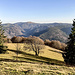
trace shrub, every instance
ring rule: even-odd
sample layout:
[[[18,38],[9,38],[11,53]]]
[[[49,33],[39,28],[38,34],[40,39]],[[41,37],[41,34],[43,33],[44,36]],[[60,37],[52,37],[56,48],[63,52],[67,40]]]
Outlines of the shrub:
[[[7,50],[6,51],[7,47],[7,46],[0,45],[0,54],[5,53]]]
[[[44,42],[44,44],[50,46],[51,42],[50,40],[46,39]]]
[[[27,39],[26,37],[22,37],[22,39],[21,43],[25,43]]]
[[[30,42],[34,43],[34,41],[38,41],[40,45],[41,44],[44,44],[44,41],[38,37],[34,36],[24,37],[19,37],[13,36],[15,37],[11,38],[12,43],[32,43]]]
[[[50,40],[46,40],[45,39],[44,44],[57,49],[64,50],[65,50],[65,47],[68,46],[64,43],[60,43],[62,42],[56,40],[48,41]]]
[[[12,43],[21,43],[22,42],[22,38],[18,36],[19,37],[13,36],[15,37],[11,38]]]
[[[44,41],[38,37],[32,36],[28,37],[23,37],[22,40],[23,43],[32,43],[30,42],[34,43],[34,40],[37,44],[39,42],[39,44],[44,44]],[[37,40],[38,42],[36,42]]]
[[[51,41],[51,42],[50,46],[57,49],[61,49],[61,43],[58,41],[55,40]]]
[[[64,51],[67,46],[65,43],[61,43],[61,47],[63,48],[60,49]]]
[[[7,43],[12,43],[11,39],[7,38]]]

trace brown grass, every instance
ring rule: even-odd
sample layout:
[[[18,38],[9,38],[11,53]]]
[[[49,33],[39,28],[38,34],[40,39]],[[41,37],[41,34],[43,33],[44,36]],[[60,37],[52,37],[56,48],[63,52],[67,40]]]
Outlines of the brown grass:
[[[74,75],[75,73],[75,67],[69,67],[65,66],[64,62],[63,61],[62,54],[61,56],[62,51],[46,46],[45,47],[45,48],[40,51],[44,51],[43,55],[41,52],[40,56],[35,56],[33,52],[34,51],[24,51],[22,48],[19,52],[19,54],[17,58],[16,51],[16,44],[14,43],[15,44],[9,43],[11,44],[7,43],[8,49],[6,53],[7,54],[0,54],[0,75],[69,75],[67,74],[72,75]],[[19,44],[21,48],[22,47],[23,47],[24,44]],[[63,66],[58,66],[61,65]],[[27,47],[27,44],[26,45]]]

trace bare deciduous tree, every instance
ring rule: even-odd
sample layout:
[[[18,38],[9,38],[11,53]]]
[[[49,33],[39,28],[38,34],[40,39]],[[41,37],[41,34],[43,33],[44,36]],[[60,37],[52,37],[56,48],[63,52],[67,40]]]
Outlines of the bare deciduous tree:
[[[35,38],[30,38],[29,41],[28,46],[24,46],[24,50],[30,49],[28,50],[31,51],[31,50],[34,51],[36,56],[38,56],[40,52],[41,52],[43,51],[39,51],[44,48],[44,45],[40,44],[39,40],[33,39]]]

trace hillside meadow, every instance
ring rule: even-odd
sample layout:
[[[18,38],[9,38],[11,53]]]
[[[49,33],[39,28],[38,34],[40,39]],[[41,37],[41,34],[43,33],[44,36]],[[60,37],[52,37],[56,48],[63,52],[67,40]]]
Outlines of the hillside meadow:
[[[24,50],[23,48],[24,44],[25,46],[29,46],[26,44],[20,43],[19,42],[18,47],[20,47],[19,53],[17,56],[17,44],[15,43],[6,43],[4,44],[8,46],[8,48],[5,54],[0,54],[0,75],[74,75],[75,73],[75,67],[70,67],[69,65],[69,67],[65,65],[64,60],[61,53],[62,53],[62,51],[49,47],[44,45],[44,47],[45,48],[41,49],[41,54],[40,52],[39,56],[35,56],[33,51]]]
[[[61,61],[65,61],[64,60],[61,53],[64,52],[59,50],[58,50],[51,47],[47,46],[44,45],[44,48],[39,51],[41,51],[39,55],[40,56],[41,56],[54,59]],[[27,46],[27,44],[20,43],[18,44],[19,48],[22,48],[19,50],[30,54],[36,55],[35,54],[33,51],[25,50],[23,48],[23,46]],[[9,47],[7,48],[11,50],[16,50],[17,48],[17,44],[15,43],[9,43],[5,44]]]

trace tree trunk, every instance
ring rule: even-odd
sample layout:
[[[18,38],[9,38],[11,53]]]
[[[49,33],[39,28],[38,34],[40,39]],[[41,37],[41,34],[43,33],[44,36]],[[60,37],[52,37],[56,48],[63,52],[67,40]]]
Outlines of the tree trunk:
[[[35,55],[38,56],[38,54],[39,53],[35,52]]]

